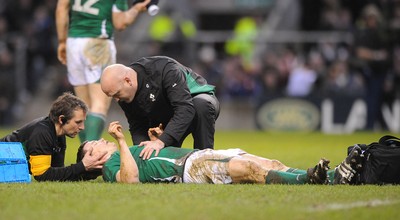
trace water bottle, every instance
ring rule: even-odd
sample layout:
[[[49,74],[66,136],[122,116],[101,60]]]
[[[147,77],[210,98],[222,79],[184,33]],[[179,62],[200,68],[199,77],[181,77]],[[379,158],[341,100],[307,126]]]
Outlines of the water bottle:
[[[159,11],[159,9],[158,4],[159,0],[151,0],[149,4],[145,7],[147,7],[148,14],[152,16],[156,15]],[[142,2],[145,0],[134,0],[132,4],[133,5],[134,5],[140,2]]]

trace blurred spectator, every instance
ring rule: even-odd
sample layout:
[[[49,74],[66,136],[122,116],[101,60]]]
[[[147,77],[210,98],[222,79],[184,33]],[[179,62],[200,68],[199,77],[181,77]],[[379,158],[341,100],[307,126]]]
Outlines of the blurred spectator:
[[[263,19],[266,14],[261,15],[256,13],[239,11],[227,22],[221,22],[227,26],[217,30],[230,30],[236,24],[231,41],[202,42],[202,35],[197,35],[196,25],[203,26],[206,12],[190,11],[191,19],[187,19],[179,8],[170,4],[161,10],[157,16],[152,17],[149,33],[151,41],[145,46],[151,55],[169,55],[183,63],[197,61],[197,65],[192,66],[211,83],[217,86],[217,94],[223,99],[255,99],[259,100],[281,93],[300,97],[310,95],[315,91],[325,91],[319,94],[349,94],[356,95],[364,92],[368,107],[368,129],[373,129],[380,119],[380,107],[382,102],[390,102],[400,98],[400,54],[400,1],[376,0],[372,1],[358,0],[345,1],[341,0],[301,0],[301,12],[299,31],[341,31],[354,34],[352,39],[347,37],[340,43],[336,38],[332,41],[306,42],[285,42],[279,43],[267,42],[266,52],[260,57],[254,57],[253,50],[261,43],[253,41],[260,32],[261,22],[270,22]],[[15,95],[16,85],[12,80],[16,80],[15,67],[19,67],[26,79],[17,82],[27,81],[26,87],[16,91],[28,90],[33,94],[40,88],[38,84],[46,79],[51,81],[57,91],[53,95],[58,96],[61,92],[72,89],[67,82],[64,73],[54,61],[56,40],[54,25],[54,11],[57,0],[3,0],[0,5],[0,124],[12,119],[4,111],[10,111],[17,99]],[[298,54],[303,54],[311,62],[301,66]],[[22,47],[16,43],[16,39],[24,39]],[[361,9],[372,2],[376,4]],[[58,75],[48,78],[48,74]],[[360,80],[360,74],[365,77]],[[188,56],[188,52],[195,52]],[[260,61],[258,68],[256,61]],[[125,56],[121,53],[117,56]]]
[[[343,61],[335,61],[329,68],[326,76],[324,79],[322,87],[323,94],[327,96],[336,95],[343,95],[357,97],[361,97],[364,93],[364,84],[363,80],[361,76],[354,73],[351,73],[347,62]]]
[[[356,32],[354,42],[356,56],[362,63],[361,68],[366,80],[366,88],[367,116],[367,129],[371,130],[374,129],[377,122],[384,126],[381,120],[382,119],[381,112],[382,101],[384,82],[387,73],[390,66],[390,54],[388,49],[390,45],[390,39],[387,32],[384,28],[383,18],[379,10],[375,5],[370,4],[364,7],[359,26]]]
[[[9,25],[9,33],[15,34],[19,37],[24,38],[24,43],[26,43],[26,60],[24,60],[25,64],[21,63],[20,65],[25,65],[26,72],[27,90],[31,93],[35,93],[39,82],[41,81],[46,73],[46,67],[54,62],[55,58],[55,51],[53,39],[55,38],[54,15],[54,11],[55,1],[43,0],[19,0],[13,1],[9,0],[5,12],[5,16]]]
[[[350,11],[346,8],[342,7],[340,1],[334,0],[324,0],[323,8],[321,14],[321,18],[319,21],[320,30],[350,30],[351,26],[351,15]]]
[[[321,68],[322,62],[321,57],[318,53],[313,53],[307,57],[303,63],[299,65],[291,71],[289,77],[286,92],[288,96],[299,97],[305,97],[310,95],[314,88],[314,84],[315,84],[319,76],[318,70]]]
[[[336,61],[336,60],[345,61],[349,60],[350,56],[349,46],[345,43],[340,43],[324,42],[320,42],[318,45],[318,50],[321,54],[322,55],[326,65],[328,66],[332,63]]]
[[[56,1],[50,0],[6,0],[1,2],[0,9],[0,125],[12,125],[13,121],[25,113],[22,104],[26,102],[30,95],[36,91],[38,83],[43,81],[47,73],[47,69],[55,57],[54,52],[55,52],[53,39],[55,38],[54,19],[54,8]]]
[[[290,73],[294,70],[293,69],[299,65],[299,59],[296,54],[295,50],[289,46],[288,46],[283,49],[284,50],[278,51],[278,54],[277,61],[274,65],[272,65],[277,67],[281,76],[280,78],[282,82],[282,86],[286,87],[286,86],[288,82]]]
[[[259,81],[261,85],[261,90],[259,94],[258,101],[263,102],[270,99],[284,95],[282,89],[281,80],[279,70],[272,66],[265,66],[262,70],[260,75],[260,79]]]
[[[37,7],[33,10],[33,17],[26,25],[24,34],[27,39],[28,43],[28,60],[27,67],[28,71],[26,76],[29,83],[27,88],[31,93],[35,93],[39,82],[43,79],[46,74],[46,69],[49,65],[54,64],[56,60],[55,47],[52,40],[54,39],[55,33],[54,19],[48,8],[42,5]]]
[[[384,101],[390,104],[395,100],[400,98],[400,45],[397,45],[394,50],[393,57],[393,66],[391,70],[387,76],[385,80],[384,89]]]
[[[223,77],[222,72],[222,66],[217,57],[216,51],[215,50],[212,45],[205,45],[200,48],[198,55],[199,58],[199,62],[193,67],[194,71],[198,73],[204,77],[207,81],[209,85],[210,84],[216,86],[216,95],[219,96],[220,91],[223,87],[222,82],[223,84],[222,77]]]
[[[393,1],[392,16],[391,14],[390,24],[390,28],[395,29],[400,29],[400,1]]]
[[[229,99],[234,98],[232,99],[238,98],[236,99],[249,98],[254,97],[257,87],[255,80],[255,73],[248,70],[243,66],[243,62],[241,56],[233,56],[228,58],[224,61],[223,74],[224,72],[223,81],[224,79],[223,86],[223,93],[221,99]]]

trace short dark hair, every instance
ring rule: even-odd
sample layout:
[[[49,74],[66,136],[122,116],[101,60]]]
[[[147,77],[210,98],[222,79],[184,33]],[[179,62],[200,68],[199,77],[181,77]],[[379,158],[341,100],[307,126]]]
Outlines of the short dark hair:
[[[85,172],[81,174],[81,179],[84,180],[89,180],[96,179],[97,177],[102,175],[102,169],[93,169],[95,170],[85,171]],[[81,162],[86,153],[85,149],[84,151],[84,146],[86,145],[88,141],[83,141],[78,148],[76,162],[77,163]]]
[[[78,148],[76,161],[78,164],[81,160],[82,161],[83,158],[86,152],[86,151],[83,150],[84,147],[88,141],[83,141],[85,142],[82,142]]]
[[[53,123],[57,123],[59,115],[64,115],[66,121],[70,120],[73,116],[75,110],[77,110],[81,109],[86,113],[88,112],[88,108],[85,102],[70,92],[65,92],[55,100],[52,105],[50,111],[49,116],[51,120]]]

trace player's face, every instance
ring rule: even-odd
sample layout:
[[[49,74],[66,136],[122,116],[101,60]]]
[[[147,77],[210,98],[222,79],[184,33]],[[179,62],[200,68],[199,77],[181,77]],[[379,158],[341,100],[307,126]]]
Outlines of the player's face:
[[[74,111],[73,117],[64,124],[63,124],[62,128],[65,135],[72,138],[76,136],[78,133],[84,129],[84,124],[86,117],[86,113],[81,109],[79,109]]]
[[[84,151],[86,152],[92,148],[93,148],[92,155],[100,155],[104,153],[105,152],[107,152],[106,156],[109,157],[110,157],[112,153],[114,153],[118,149],[116,144],[103,139],[98,140],[90,141],[86,143],[84,147]]]

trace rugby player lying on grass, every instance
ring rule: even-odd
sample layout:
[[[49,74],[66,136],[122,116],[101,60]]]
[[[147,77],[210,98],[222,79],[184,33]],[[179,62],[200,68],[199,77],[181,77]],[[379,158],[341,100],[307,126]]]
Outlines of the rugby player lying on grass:
[[[154,150],[149,160],[143,160],[141,154],[142,148],[142,143],[136,146],[128,147],[122,130],[122,126],[117,122],[111,122],[108,131],[111,135],[117,141],[119,146],[112,142],[109,142],[103,139],[96,141],[84,142],[79,148],[77,156],[77,162],[87,151],[92,150],[92,154],[102,154],[106,151],[109,157],[102,170],[103,178],[106,182],[140,183],[170,182],[177,183],[203,183],[220,184],[243,183],[274,184],[326,184],[330,183],[341,184],[349,183],[354,174],[358,159],[358,149],[353,150],[345,160],[334,170],[328,171],[329,160],[321,159],[315,167],[304,170],[289,167],[276,160],[271,160],[250,154],[240,149],[215,150],[211,149],[197,150],[172,147],[167,147],[160,150]],[[156,139],[162,132],[161,126],[149,129],[148,133],[151,140]]]

